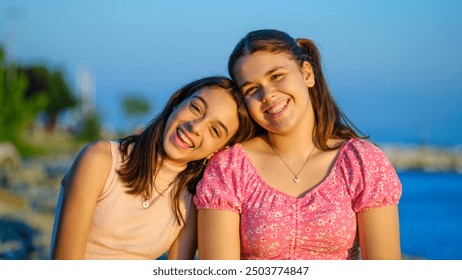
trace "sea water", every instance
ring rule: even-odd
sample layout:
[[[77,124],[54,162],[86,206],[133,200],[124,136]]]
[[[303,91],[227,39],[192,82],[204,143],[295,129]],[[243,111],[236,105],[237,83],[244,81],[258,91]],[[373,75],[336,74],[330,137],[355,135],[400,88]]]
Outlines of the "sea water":
[[[397,172],[403,186],[403,194],[399,205],[401,238],[401,247],[404,254],[413,257],[434,260],[462,260],[462,174],[450,172],[439,172],[408,171],[404,172]]]

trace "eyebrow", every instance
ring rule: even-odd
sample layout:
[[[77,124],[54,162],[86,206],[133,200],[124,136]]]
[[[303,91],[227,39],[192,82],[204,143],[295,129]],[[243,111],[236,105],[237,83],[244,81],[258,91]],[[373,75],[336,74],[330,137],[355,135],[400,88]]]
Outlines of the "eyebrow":
[[[226,134],[227,137],[229,134],[228,128],[224,125],[224,123],[219,120],[217,120],[218,125],[222,127]],[[206,111],[208,107],[208,103],[200,96],[196,96],[196,98],[202,102],[205,108]]]
[[[282,68],[286,68],[286,66],[277,66],[267,71],[264,76],[265,77],[272,75],[272,74]],[[244,82],[243,84],[239,86],[239,88],[242,92],[242,88],[252,83],[250,82]]]

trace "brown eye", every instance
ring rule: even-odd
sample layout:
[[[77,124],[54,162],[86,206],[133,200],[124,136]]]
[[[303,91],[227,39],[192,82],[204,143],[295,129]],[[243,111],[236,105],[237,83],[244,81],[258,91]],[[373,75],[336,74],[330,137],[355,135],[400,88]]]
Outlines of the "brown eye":
[[[201,114],[201,108],[197,105],[192,102],[191,101],[190,106],[191,110],[199,114]]]
[[[216,136],[216,137],[220,137],[221,135],[220,131],[217,127],[213,126],[211,126],[211,128],[212,134]]]
[[[258,89],[255,85],[254,87],[251,87],[247,89],[244,91],[244,95],[246,96],[254,94],[257,90]]]
[[[273,74],[271,77],[271,79],[272,81],[277,80],[283,76],[283,74]]]

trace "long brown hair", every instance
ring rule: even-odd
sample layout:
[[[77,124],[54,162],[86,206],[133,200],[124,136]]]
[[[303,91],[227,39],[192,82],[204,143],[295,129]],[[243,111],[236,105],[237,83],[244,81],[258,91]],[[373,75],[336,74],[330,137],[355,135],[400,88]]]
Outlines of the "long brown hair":
[[[327,141],[331,138],[338,139],[363,138],[368,138],[349,120],[336,103],[330,92],[322,69],[320,52],[313,41],[303,38],[295,39],[286,33],[281,31],[270,29],[263,29],[250,32],[242,39],[238,42],[230,56],[228,62],[228,71],[231,77],[235,80],[234,66],[238,59],[243,56],[257,52],[284,53],[301,66],[306,60],[311,66],[315,76],[315,84],[310,90],[310,96],[315,118],[313,137],[314,144],[319,148],[323,150],[331,150],[337,148],[328,146]],[[260,127],[257,128],[258,134],[265,130]]]
[[[177,90],[171,97],[162,111],[144,128],[140,134],[135,135],[131,135],[119,140],[119,150],[122,154],[123,164],[117,172],[127,188],[127,193],[137,195],[145,195],[150,197],[152,192],[151,187],[155,177],[162,166],[162,163],[165,153],[163,146],[163,136],[167,120],[170,115],[178,105],[195,93],[205,87],[217,87],[225,89],[232,97],[236,103],[238,110],[239,128],[237,132],[226,145],[232,145],[250,138],[254,135],[255,128],[253,122],[246,109],[242,96],[232,80],[225,77],[217,76],[213,76],[200,79],[192,82]],[[195,194],[196,185],[202,176],[204,169],[203,160],[196,160],[188,163],[186,168],[176,176],[175,180],[171,184],[176,183],[172,193],[172,209],[175,214],[176,220],[180,225],[185,222],[184,218],[179,207],[182,192],[188,189],[190,193]],[[153,190],[158,191],[155,185]]]

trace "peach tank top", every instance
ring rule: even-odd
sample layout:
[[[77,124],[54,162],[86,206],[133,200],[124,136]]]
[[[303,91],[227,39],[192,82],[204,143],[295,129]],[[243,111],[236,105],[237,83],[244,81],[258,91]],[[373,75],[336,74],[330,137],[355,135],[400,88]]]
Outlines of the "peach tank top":
[[[165,163],[155,179],[155,184],[160,193],[153,191],[147,209],[143,205],[143,197],[128,194],[116,171],[122,163],[121,156],[118,149],[118,142],[111,140],[112,167],[104,188],[98,199],[89,234],[85,255],[85,259],[120,259],[124,260],[135,259],[156,259],[168,250],[182,228],[177,223],[171,207],[171,191],[173,187],[168,185],[185,167],[177,167]],[[185,191],[180,209],[186,219],[192,196]]]

